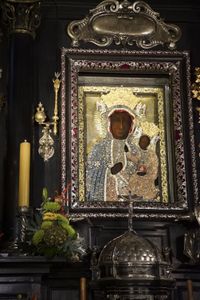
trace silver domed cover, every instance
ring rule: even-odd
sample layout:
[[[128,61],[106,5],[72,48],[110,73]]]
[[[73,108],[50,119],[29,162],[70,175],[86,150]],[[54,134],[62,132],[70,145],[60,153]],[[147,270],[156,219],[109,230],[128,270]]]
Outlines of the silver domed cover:
[[[98,264],[100,274],[100,278],[118,278],[145,279],[151,280],[160,279],[165,279],[170,277],[171,273],[171,269],[169,265],[164,259],[160,250],[157,249],[151,242],[144,238],[139,236],[133,231],[128,231],[123,234],[115,238],[105,245],[99,257]]]
[[[101,253],[99,260],[99,264],[110,263],[108,262],[119,263],[138,263],[147,262],[154,263],[163,261],[162,255],[154,245],[153,245],[146,239],[137,235],[134,231],[128,231],[109,242],[104,248]]]

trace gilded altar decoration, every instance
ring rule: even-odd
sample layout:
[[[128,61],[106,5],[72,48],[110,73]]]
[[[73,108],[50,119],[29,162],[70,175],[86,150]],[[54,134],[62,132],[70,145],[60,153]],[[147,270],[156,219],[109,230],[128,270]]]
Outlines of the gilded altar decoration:
[[[19,0],[2,0],[1,3],[3,21],[7,26],[8,31],[9,29],[9,33],[17,33],[28,34],[35,38],[36,32],[35,34],[36,29],[40,26],[41,15],[40,17],[40,0],[25,0],[27,1]]]
[[[200,100],[200,67],[196,67],[195,70],[195,74],[196,78],[194,84],[193,82],[191,89],[192,87],[192,97],[195,99]],[[199,114],[199,118],[198,123],[200,123],[200,107],[196,107],[196,111],[197,110]]]
[[[195,73],[196,77],[195,81],[192,85],[192,90],[193,98],[198,99],[196,100],[200,100],[200,67],[196,67],[195,69]]]
[[[61,256],[65,257],[72,261],[79,261],[84,254],[85,254],[85,250],[83,244],[83,239],[79,237],[78,233],[70,223],[70,218],[66,215],[64,203],[62,197],[56,195],[54,199],[48,197],[48,193],[46,187],[43,190],[43,201],[40,208],[39,213],[36,213],[33,220],[30,223],[28,229],[28,238],[26,242],[28,245],[29,252],[36,255],[43,255],[48,257]]]
[[[60,77],[60,73],[55,72],[55,78],[51,80],[53,81],[55,99],[54,100],[54,115],[52,116],[52,120],[48,121],[46,121],[47,117],[43,106],[41,102],[37,105],[35,116],[35,120],[38,124],[43,126],[41,139],[40,137],[39,142],[39,146],[40,144],[38,151],[41,156],[44,160],[44,161],[48,161],[54,154],[54,141],[51,135],[52,129],[51,131],[51,127],[53,127],[53,134],[57,136],[58,130],[58,123],[59,119],[58,112],[58,95],[60,87],[61,82],[59,78]]]
[[[67,31],[72,40],[72,46],[78,47],[81,41],[88,43],[89,42],[101,47],[106,47],[112,44],[126,46],[133,46],[134,42],[139,48],[148,49],[165,44],[170,49],[174,49],[176,46],[176,42],[180,39],[181,33],[180,28],[173,24],[166,24],[160,16],[158,12],[153,11],[149,5],[143,1],[138,1],[134,2],[125,0],[121,1],[107,0],[100,3],[96,8],[92,9],[84,19],[72,21],[68,26]]]

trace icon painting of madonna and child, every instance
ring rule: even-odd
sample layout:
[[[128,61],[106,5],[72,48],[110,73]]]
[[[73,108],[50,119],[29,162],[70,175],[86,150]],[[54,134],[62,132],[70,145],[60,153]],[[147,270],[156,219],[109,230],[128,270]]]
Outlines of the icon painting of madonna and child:
[[[103,94],[95,103],[94,111],[87,123],[87,133],[88,131],[85,170],[85,191],[87,201],[123,201],[124,197],[130,194],[139,199],[146,201],[160,201],[161,190],[165,188],[161,185],[166,182],[165,173],[160,171],[165,165],[161,162],[166,160],[165,151],[159,150],[165,146],[163,121],[155,112],[158,107],[162,105],[162,96],[158,99],[158,94],[162,94],[161,89],[155,88],[156,92],[152,89],[148,94],[143,93],[140,97],[134,93],[134,89],[130,88],[112,88],[109,93]],[[91,134],[91,130],[95,131]],[[93,126],[90,125],[93,121]]]

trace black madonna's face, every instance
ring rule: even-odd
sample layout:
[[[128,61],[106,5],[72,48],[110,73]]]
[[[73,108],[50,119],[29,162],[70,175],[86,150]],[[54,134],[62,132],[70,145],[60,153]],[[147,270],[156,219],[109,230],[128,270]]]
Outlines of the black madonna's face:
[[[133,121],[132,117],[128,112],[124,111],[115,111],[111,114],[110,119],[110,130],[114,138],[122,140],[122,139],[126,139],[132,128],[132,125]]]

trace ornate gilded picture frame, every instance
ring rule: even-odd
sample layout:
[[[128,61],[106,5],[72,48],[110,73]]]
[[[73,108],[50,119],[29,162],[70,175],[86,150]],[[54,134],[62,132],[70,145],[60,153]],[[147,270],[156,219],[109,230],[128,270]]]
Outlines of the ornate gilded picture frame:
[[[62,51],[62,112],[61,141],[62,191],[69,187],[66,199],[70,213],[80,216],[91,216],[122,217],[127,215],[129,201],[133,201],[134,209],[134,215],[139,218],[185,218],[189,217],[191,198],[196,204],[198,196],[193,132],[192,109],[190,90],[190,67],[189,56],[188,52],[150,51],[64,49]]]

